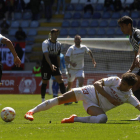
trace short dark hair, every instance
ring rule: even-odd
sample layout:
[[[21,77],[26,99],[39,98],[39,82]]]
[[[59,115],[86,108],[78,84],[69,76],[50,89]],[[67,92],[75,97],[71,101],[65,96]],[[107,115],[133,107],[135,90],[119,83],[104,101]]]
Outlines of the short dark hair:
[[[81,36],[79,35],[75,35],[75,37],[73,38],[80,37],[81,39]]]
[[[132,27],[133,23],[133,19],[132,21],[131,17],[127,16],[125,16],[121,17],[118,21],[118,24],[127,24],[128,25],[130,23]]]
[[[133,73],[126,72],[128,73],[124,73],[122,76],[122,80],[126,82],[129,86],[133,86],[138,80],[137,76]]]
[[[51,30],[51,33],[55,32],[59,32],[59,29],[55,29],[55,28]]]

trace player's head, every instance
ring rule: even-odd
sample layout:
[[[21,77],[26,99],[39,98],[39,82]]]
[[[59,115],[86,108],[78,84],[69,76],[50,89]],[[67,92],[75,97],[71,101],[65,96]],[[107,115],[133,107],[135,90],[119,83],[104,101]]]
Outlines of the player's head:
[[[80,35],[76,35],[74,39],[75,45],[78,46],[80,45],[81,41],[81,36]]]
[[[51,32],[51,39],[56,40],[58,36],[59,32],[59,30],[57,29],[52,29]]]
[[[40,66],[40,62],[38,61],[36,61],[36,66]]]
[[[126,73],[122,75],[122,79],[119,87],[121,91],[127,91],[131,89],[135,84],[138,80],[137,76],[133,73]]]
[[[121,17],[118,21],[118,25],[121,27],[121,31],[125,34],[130,34],[131,31],[132,33],[133,20],[128,16],[125,16]]]

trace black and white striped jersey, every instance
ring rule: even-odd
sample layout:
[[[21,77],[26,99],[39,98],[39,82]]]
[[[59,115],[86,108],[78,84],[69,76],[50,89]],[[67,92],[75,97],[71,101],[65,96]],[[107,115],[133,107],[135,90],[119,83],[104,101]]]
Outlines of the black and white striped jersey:
[[[59,66],[58,65],[57,61],[58,63],[57,58],[59,55],[60,57],[61,47],[61,43],[58,41],[55,42],[57,43],[52,43],[49,39],[44,41],[43,40],[42,47],[43,55],[42,64],[48,64],[45,58],[44,53],[47,52],[48,52],[51,63],[55,65],[55,66]]]
[[[138,51],[140,42],[140,30],[136,28],[133,28],[132,35],[133,36],[129,36],[129,40],[132,46],[133,46],[133,50],[136,51]]]

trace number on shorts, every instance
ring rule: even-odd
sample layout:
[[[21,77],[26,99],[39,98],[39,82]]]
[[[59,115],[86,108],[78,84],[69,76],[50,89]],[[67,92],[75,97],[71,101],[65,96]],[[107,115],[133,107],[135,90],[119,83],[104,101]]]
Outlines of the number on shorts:
[[[82,88],[83,94],[89,94],[88,90],[86,88]]]

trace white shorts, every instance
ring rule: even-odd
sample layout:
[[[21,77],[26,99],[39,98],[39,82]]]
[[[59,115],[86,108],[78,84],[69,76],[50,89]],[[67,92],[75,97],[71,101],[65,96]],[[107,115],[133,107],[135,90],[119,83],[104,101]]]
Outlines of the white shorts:
[[[85,77],[83,69],[79,70],[77,70],[69,69],[68,72],[68,82],[72,82],[76,79],[75,78],[79,77],[83,77],[84,78]]]
[[[72,90],[74,91],[76,98],[77,101],[82,100],[83,102],[84,109],[85,109],[87,113],[87,109],[92,106],[99,107],[100,109],[99,104],[99,103],[96,96],[95,89],[93,93],[92,92],[92,96],[89,94],[84,94],[82,90],[83,87],[78,87],[80,88],[73,88]]]

